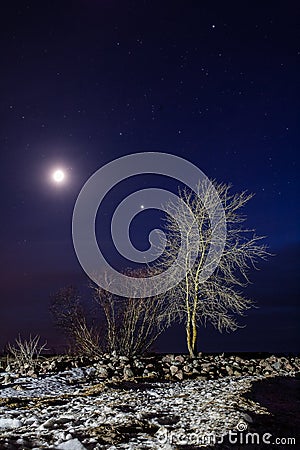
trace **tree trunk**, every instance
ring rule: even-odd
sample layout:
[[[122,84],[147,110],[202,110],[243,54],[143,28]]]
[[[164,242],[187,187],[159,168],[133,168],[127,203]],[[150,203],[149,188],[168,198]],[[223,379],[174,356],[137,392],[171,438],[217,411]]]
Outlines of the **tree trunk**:
[[[187,322],[186,329],[186,337],[189,354],[191,358],[195,358],[197,354],[197,329],[196,325],[195,320],[190,320]]]

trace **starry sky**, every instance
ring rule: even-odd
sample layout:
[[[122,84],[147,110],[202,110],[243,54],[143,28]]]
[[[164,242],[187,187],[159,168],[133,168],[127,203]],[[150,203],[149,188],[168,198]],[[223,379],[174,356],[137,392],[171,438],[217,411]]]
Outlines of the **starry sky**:
[[[263,351],[298,352],[299,294],[299,201],[299,104],[298,100],[300,47],[297,2],[245,1],[220,1],[202,2],[194,0],[128,0],[18,1],[12,0],[1,5],[0,140],[1,182],[1,200],[0,349],[20,333],[41,334],[51,348],[58,348],[64,341],[53,328],[49,311],[49,296],[62,287],[73,283],[80,288],[88,283],[73,249],[71,233],[72,212],[77,197],[85,181],[104,164],[126,154],[148,151],[167,152],[183,157],[196,165],[209,177],[222,182],[232,182],[234,192],[246,189],[256,194],[247,207],[248,225],[265,237],[273,256],[250,276],[253,282],[246,291],[259,305],[240,321],[247,326],[234,333],[220,335],[211,329],[200,330],[199,349],[206,351]],[[167,183],[147,175],[143,180],[130,180],[113,192],[102,213],[103,220],[108,220],[110,209],[120,201],[119,196],[148,185]],[[145,211],[136,222],[133,234],[137,248],[147,247],[147,227],[157,223],[158,217],[152,217]],[[183,330],[174,329],[160,339],[157,348],[162,351],[185,351]],[[66,171],[66,182],[57,186],[50,180],[50,172],[60,166]],[[112,256],[108,236],[97,230],[98,240]]]

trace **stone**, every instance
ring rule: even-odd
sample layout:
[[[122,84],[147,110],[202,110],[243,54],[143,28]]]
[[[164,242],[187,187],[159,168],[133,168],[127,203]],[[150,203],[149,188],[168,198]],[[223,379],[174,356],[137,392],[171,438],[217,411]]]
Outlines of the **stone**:
[[[64,424],[72,421],[73,419],[74,421],[74,416],[70,416],[64,415],[66,416],[60,416],[56,419],[56,423],[60,424]]]
[[[165,363],[171,363],[174,359],[174,354],[169,354],[165,355],[162,359],[162,362]]]
[[[252,418],[249,414],[245,413],[242,413],[241,416],[244,421],[250,424],[254,423],[253,422],[253,419]]]
[[[178,370],[178,371],[175,375],[175,377],[181,381],[181,379],[182,381],[184,377],[183,372],[182,370]]]
[[[86,447],[76,438],[77,439],[72,439],[65,442],[61,444],[57,447],[56,448],[60,450],[86,450]]]
[[[106,367],[102,366],[101,366],[97,368],[97,376],[100,378],[104,379],[108,378],[108,371]]]
[[[5,384],[9,384],[11,380],[11,378],[10,374],[5,374],[3,383]]]
[[[226,370],[229,376],[232,376],[233,375],[233,371],[231,367],[227,366],[226,365]]]
[[[159,376],[160,375],[156,372],[152,371],[148,373],[148,378],[157,379]]]
[[[201,371],[205,372],[209,372],[211,368],[211,364],[209,363],[205,363],[201,364]]]
[[[125,379],[129,379],[134,378],[134,374],[131,368],[125,366],[124,368],[123,375]]]
[[[183,362],[184,364],[185,359],[182,355],[178,355],[175,357],[175,361],[176,361],[182,364]]]
[[[54,428],[55,423],[55,419],[51,417],[48,419],[43,423],[39,426],[40,431],[41,430],[46,429],[50,429]]]
[[[178,366],[173,365],[171,366],[170,367],[170,372],[173,377],[178,371],[179,370]]]
[[[144,369],[145,366],[144,363],[138,360],[135,360],[134,362],[134,366],[138,369]]]
[[[278,361],[277,361],[273,363],[272,366],[274,369],[278,371],[279,369],[280,371],[281,365],[282,364]]]

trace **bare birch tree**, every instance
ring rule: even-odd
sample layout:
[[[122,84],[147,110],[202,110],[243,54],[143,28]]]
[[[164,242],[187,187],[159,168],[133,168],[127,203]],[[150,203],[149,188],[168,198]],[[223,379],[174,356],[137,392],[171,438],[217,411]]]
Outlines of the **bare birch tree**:
[[[187,347],[191,357],[195,357],[197,350],[197,333],[199,325],[205,325],[209,322],[218,330],[234,331],[238,328],[237,315],[241,315],[254,304],[251,300],[243,296],[242,289],[249,283],[248,274],[250,268],[256,268],[256,261],[267,258],[266,246],[261,244],[261,238],[256,235],[254,230],[243,228],[242,224],[246,221],[246,216],[242,213],[242,209],[254,195],[246,192],[231,194],[231,185],[221,184],[208,180],[198,184],[196,193],[186,189],[179,190],[179,198],[184,201],[193,215],[195,223],[191,223],[186,217],[186,209],[180,202],[176,203],[170,201],[166,206],[166,212],[165,229],[167,237],[167,243],[163,256],[159,260],[157,267],[162,271],[169,267],[175,260],[181,245],[181,236],[179,226],[184,227],[185,236],[193,235],[191,228],[196,223],[199,231],[199,240],[197,244],[194,238],[187,239],[186,256],[184,262],[186,275],[182,281],[168,293],[168,298],[172,303],[178,318],[185,322]],[[210,225],[210,212],[217,207],[216,200],[216,190],[224,209],[226,221],[227,232],[224,250],[218,265],[212,275],[205,281],[201,283],[201,274],[205,267],[206,260],[209,250],[213,231]],[[190,256],[198,250],[195,263],[190,268]]]

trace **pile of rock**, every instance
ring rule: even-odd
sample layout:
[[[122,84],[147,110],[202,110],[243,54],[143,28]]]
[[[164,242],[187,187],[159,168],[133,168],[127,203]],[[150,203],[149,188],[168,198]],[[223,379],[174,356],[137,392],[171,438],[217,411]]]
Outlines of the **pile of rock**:
[[[180,355],[176,356],[172,355],[168,355],[162,358],[163,369],[166,373],[166,377],[174,377],[180,380],[184,378],[196,378],[200,377],[206,379],[216,379],[228,376],[255,375],[293,375],[300,370],[300,359],[296,357],[278,357],[274,355],[264,358],[243,358],[239,356],[210,355],[202,356],[192,360],[184,356]]]
[[[211,355],[200,355],[196,358],[190,358],[186,355],[179,355],[169,354],[162,356],[156,356],[130,359],[126,357],[103,357],[96,365],[98,376],[104,378],[120,379],[137,378],[147,378],[159,380],[179,380],[200,378],[201,379],[216,379],[228,376],[255,375],[262,375],[266,376],[275,375],[293,375],[300,371],[300,358],[296,357],[278,357],[274,355],[264,358],[252,358],[248,359],[237,356]]]
[[[133,379],[169,380],[200,379],[206,380],[223,378],[229,376],[256,375],[268,376],[283,375],[293,376],[300,371],[300,357],[271,356],[250,358],[233,355],[206,355],[200,354],[195,358],[191,358],[187,355],[168,354],[164,355],[159,354],[150,356],[128,358],[130,357],[113,354],[104,354],[92,359],[84,357],[61,356],[46,358],[36,362],[34,368],[28,366],[20,367],[12,361],[2,369],[20,376],[36,377],[40,374],[56,373],[81,367],[91,367],[95,377],[104,380],[108,379],[115,381]]]

